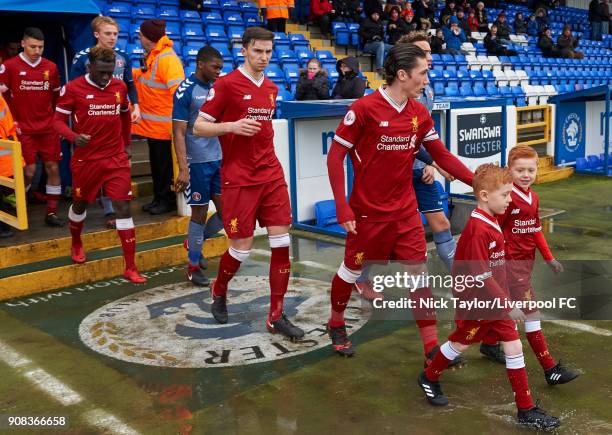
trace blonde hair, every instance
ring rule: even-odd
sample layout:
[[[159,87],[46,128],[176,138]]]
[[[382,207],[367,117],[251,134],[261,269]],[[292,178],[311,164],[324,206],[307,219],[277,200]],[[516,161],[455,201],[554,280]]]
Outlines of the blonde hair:
[[[117,28],[117,30],[121,30],[118,24],[113,18],[106,16],[98,16],[92,20],[91,26],[93,31],[95,32],[99,32],[100,28],[105,25],[111,25]]]
[[[516,160],[521,158],[530,159],[538,159],[538,155],[536,151],[531,147],[527,145],[519,145],[511,149],[508,156],[508,167],[511,167]]]
[[[512,183],[512,178],[509,169],[500,167],[491,163],[479,165],[475,172],[472,185],[476,196],[478,199],[478,193],[483,190],[490,192],[494,191],[500,188],[502,185]]]

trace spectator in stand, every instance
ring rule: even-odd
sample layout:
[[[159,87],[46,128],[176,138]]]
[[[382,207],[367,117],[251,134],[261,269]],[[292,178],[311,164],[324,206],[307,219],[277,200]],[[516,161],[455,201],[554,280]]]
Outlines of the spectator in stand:
[[[179,5],[181,9],[187,10],[191,10],[202,11],[203,9],[203,4],[202,0],[180,0]]]
[[[501,11],[498,15],[497,19],[492,23],[497,26],[497,38],[502,44],[507,45],[511,43],[510,39],[511,29],[507,22],[505,12]]]
[[[335,20],[342,22],[358,22],[360,14],[363,9],[360,4],[359,0],[333,0],[333,8],[335,11]]]
[[[536,14],[535,12],[537,23],[538,21],[540,32],[543,27],[548,27],[548,19],[546,10],[544,8],[540,7],[540,8],[536,9]]]
[[[427,31],[435,25],[435,8],[431,4],[430,0],[416,0],[413,6],[415,12],[415,16],[419,25],[419,30]]]
[[[376,68],[378,72],[382,72],[384,59],[391,46],[385,42],[385,31],[384,26],[380,18],[380,12],[373,12],[370,17],[364,19],[361,24],[359,30],[359,35],[363,44],[363,52],[366,53],[374,54],[376,58]]]
[[[411,10],[407,12],[409,13],[403,14],[403,20],[405,23],[407,27],[407,33],[410,33],[418,30],[418,24],[416,21],[414,16],[414,12]]]
[[[307,69],[301,72],[296,89],[296,100],[300,101],[305,100],[322,100],[329,99],[329,85],[327,73],[326,69],[322,69],[320,61],[314,57],[308,61]]]
[[[455,1],[454,0],[450,0],[446,2],[446,7],[441,11],[440,16],[440,22],[443,23],[448,23],[448,19],[449,21],[451,17],[456,15]]]
[[[403,4],[401,13],[402,17],[407,17],[405,16],[412,15],[414,18],[414,10],[411,3],[407,1]]]
[[[463,9],[457,9],[456,14],[456,16],[459,22],[459,27],[462,29],[466,36],[468,41],[473,43],[477,41],[471,37],[472,30],[471,29],[469,25]]]
[[[398,6],[394,6],[390,9],[389,16],[389,20],[387,26],[387,33],[390,45],[394,45],[401,37],[409,32],[408,26],[404,20],[400,16],[400,10]]]
[[[479,32],[479,25],[475,10],[471,7],[469,10],[467,21],[468,25],[470,29],[470,32]]]
[[[602,22],[600,4],[600,0],[591,0],[589,4],[588,16],[588,20],[591,26],[591,39],[594,40],[601,41],[602,29]]]
[[[484,44],[487,51],[487,54],[495,56],[516,56],[517,52],[514,50],[510,50],[506,48],[506,46],[498,36],[498,28],[496,24],[493,24],[484,39]]]
[[[432,37],[430,46],[433,54],[447,54],[446,46],[446,42],[444,38],[444,33],[442,29],[436,29],[436,35]]]
[[[277,32],[286,33],[286,23],[289,17],[289,15],[293,13],[294,5],[293,0],[259,0],[259,6],[262,16],[267,19],[267,29],[273,32]]]
[[[606,35],[610,33],[610,11],[609,7],[608,0],[602,0],[601,4],[600,5],[601,12],[600,13],[602,21],[602,35]]]
[[[530,14],[529,17],[527,25],[527,33],[529,36],[536,37],[539,35],[540,31],[540,26],[534,14]]]
[[[450,22],[448,27],[444,27],[443,30],[447,46],[447,52],[454,55],[461,54],[461,45],[465,42],[467,42],[467,38],[463,30],[459,26],[458,18],[454,16],[450,18]]]
[[[14,36],[5,42],[0,49],[0,65],[5,61],[9,59],[18,55],[21,48],[20,40],[20,36]]]
[[[311,0],[311,7],[312,13],[315,19],[319,26],[324,39],[329,39],[331,34],[331,21],[333,17],[335,11],[332,5],[329,0]]]
[[[488,24],[488,20],[486,10],[483,2],[478,2],[475,14],[478,24],[478,31],[482,33],[486,33],[489,29]]]
[[[574,38],[572,35],[571,28],[569,25],[565,25],[563,28],[562,34],[558,37],[557,42],[557,47],[561,56],[565,58],[582,59],[584,58],[584,53],[575,50],[579,44],[579,38]]]
[[[359,62],[357,58],[353,57],[348,57],[338,61],[336,68],[340,75],[340,77],[332,92],[331,99],[354,99],[362,97],[365,91],[366,85],[365,81],[359,76]]]
[[[542,32],[538,40],[537,45],[542,51],[544,57],[549,58],[556,58],[561,56],[558,50],[555,46],[551,35],[551,31],[549,28],[545,28]]]
[[[527,32],[527,24],[524,19],[523,13],[521,12],[517,12],[515,16],[514,26],[515,34],[519,35],[522,34],[526,34]]]
[[[382,4],[380,0],[364,0],[364,5],[363,7],[366,18],[371,16],[374,12],[378,12],[380,18],[381,15],[382,17],[383,12],[383,8]]]

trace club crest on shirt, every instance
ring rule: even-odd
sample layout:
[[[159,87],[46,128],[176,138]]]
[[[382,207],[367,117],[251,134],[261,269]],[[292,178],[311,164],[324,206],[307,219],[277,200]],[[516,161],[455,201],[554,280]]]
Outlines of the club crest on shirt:
[[[275,102],[275,98],[274,94],[270,93],[272,94],[269,94],[270,103],[272,107],[275,107],[276,106]]]
[[[354,111],[353,110],[349,110],[346,114],[343,121],[344,125],[348,126],[352,125],[355,121],[356,119],[356,115]]]
[[[364,253],[365,252],[357,252],[355,256],[355,263],[356,265],[360,265],[363,263]]]
[[[201,194],[198,192],[193,192],[192,197],[194,201],[200,201],[201,199]]]
[[[238,218],[234,218],[230,220],[230,232],[233,233],[237,233],[238,231]]]
[[[211,88],[209,91],[207,96],[206,101],[210,101],[214,99],[215,95],[215,91],[214,88]]]
[[[481,327],[477,327],[470,329],[467,336],[466,335],[466,340],[469,341],[473,339],[477,333],[480,328]]]
[[[79,187],[75,188],[75,197],[81,197],[81,189],[82,188]]]
[[[49,80],[49,74],[50,76],[49,70],[45,70],[43,73],[43,79],[45,80]]]
[[[417,116],[413,116],[411,121],[412,127],[413,134],[414,133],[418,132],[418,118]]]
[[[116,93],[115,91],[116,102],[119,103],[121,102],[121,94],[118,90]]]

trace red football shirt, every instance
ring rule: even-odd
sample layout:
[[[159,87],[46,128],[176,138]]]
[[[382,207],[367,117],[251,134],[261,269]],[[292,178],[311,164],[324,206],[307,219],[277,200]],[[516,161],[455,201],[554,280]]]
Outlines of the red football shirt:
[[[87,74],[67,83],[61,92],[61,96],[56,107],[57,112],[72,116],[74,137],[66,138],[73,141],[77,134],[87,134],[91,136],[90,142],[84,147],[75,147],[72,158],[80,161],[107,158],[123,152],[125,148],[122,135],[122,125],[119,113],[129,111],[129,104],[127,94],[127,87],[123,81],[113,78],[105,88],[101,88],[92,82]]]
[[[354,179],[349,204],[355,215],[357,221],[381,222],[402,219],[417,212],[417,203],[412,182],[412,168],[416,153],[421,143],[427,146],[427,141],[440,140],[434,128],[434,123],[426,108],[421,104],[412,99],[407,100],[402,106],[398,106],[387,94],[382,87],[375,92],[362,98],[353,103],[335,133],[334,141],[348,148],[350,157],[354,168]]]
[[[18,127],[23,134],[38,134],[53,131],[52,123],[54,114],[53,106],[61,86],[57,66],[52,62],[42,57],[33,65],[22,52],[18,55],[5,61],[0,67],[0,81],[9,93],[7,100]]]
[[[453,275],[456,281],[453,291],[455,297],[463,301],[471,300],[492,301],[497,297],[502,304],[509,296],[506,276],[504,236],[496,218],[476,207],[472,213],[458,241],[453,264]],[[492,307],[478,310],[457,310],[457,318],[477,320],[484,318],[499,318],[500,310]],[[462,287],[458,285],[458,276],[467,277],[465,276],[477,277],[482,284],[475,283]],[[505,312],[510,311],[509,307],[500,311]]]
[[[535,235],[542,230],[539,214],[539,198],[535,191],[529,189],[526,191],[515,184],[513,184],[511,195],[512,201],[509,205],[504,214],[498,217],[501,226],[503,231],[506,243],[507,258],[513,260],[534,260],[536,244]]]
[[[277,86],[264,76],[259,82],[240,67],[217,80],[208,95],[207,100],[201,107],[199,116],[211,122],[233,122],[246,117],[261,122],[261,130],[252,137],[228,134],[219,137],[222,150],[222,187],[248,186],[262,184],[285,177],[282,168],[274,151],[272,120],[276,105]]]

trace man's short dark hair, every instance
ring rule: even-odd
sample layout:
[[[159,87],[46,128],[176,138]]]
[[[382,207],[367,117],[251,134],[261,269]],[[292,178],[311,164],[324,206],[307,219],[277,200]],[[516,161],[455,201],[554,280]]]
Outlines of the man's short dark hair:
[[[215,59],[223,60],[223,56],[218,50],[213,47],[209,46],[203,46],[198,52],[196,58],[196,62],[209,62]]]
[[[105,48],[100,46],[96,46],[91,48],[88,54],[88,59],[91,65],[92,64],[98,61],[108,63],[115,63],[116,56],[114,50],[109,48]]]
[[[384,67],[387,84],[391,85],[394,81],[399,70],[405,70],[407,73],[416,67],[418,58],[426,59],[426,52],[414,44],[403,43],[394,45],[390,51],[389,51],[384,63]]]
[[[243,35],[242,42],[243,47],[248,47],[252,41],[258,40],[269,41],[274,41],[274,33],[266,29],[259,27],[253,26],[255,27],[248,27],[245,31]]]
[[[31,38],[40,41],[44,41],[44,35],[42,31],[38,28],[34,27],[29,27],[24,30],[23,40],[24,39]]]

